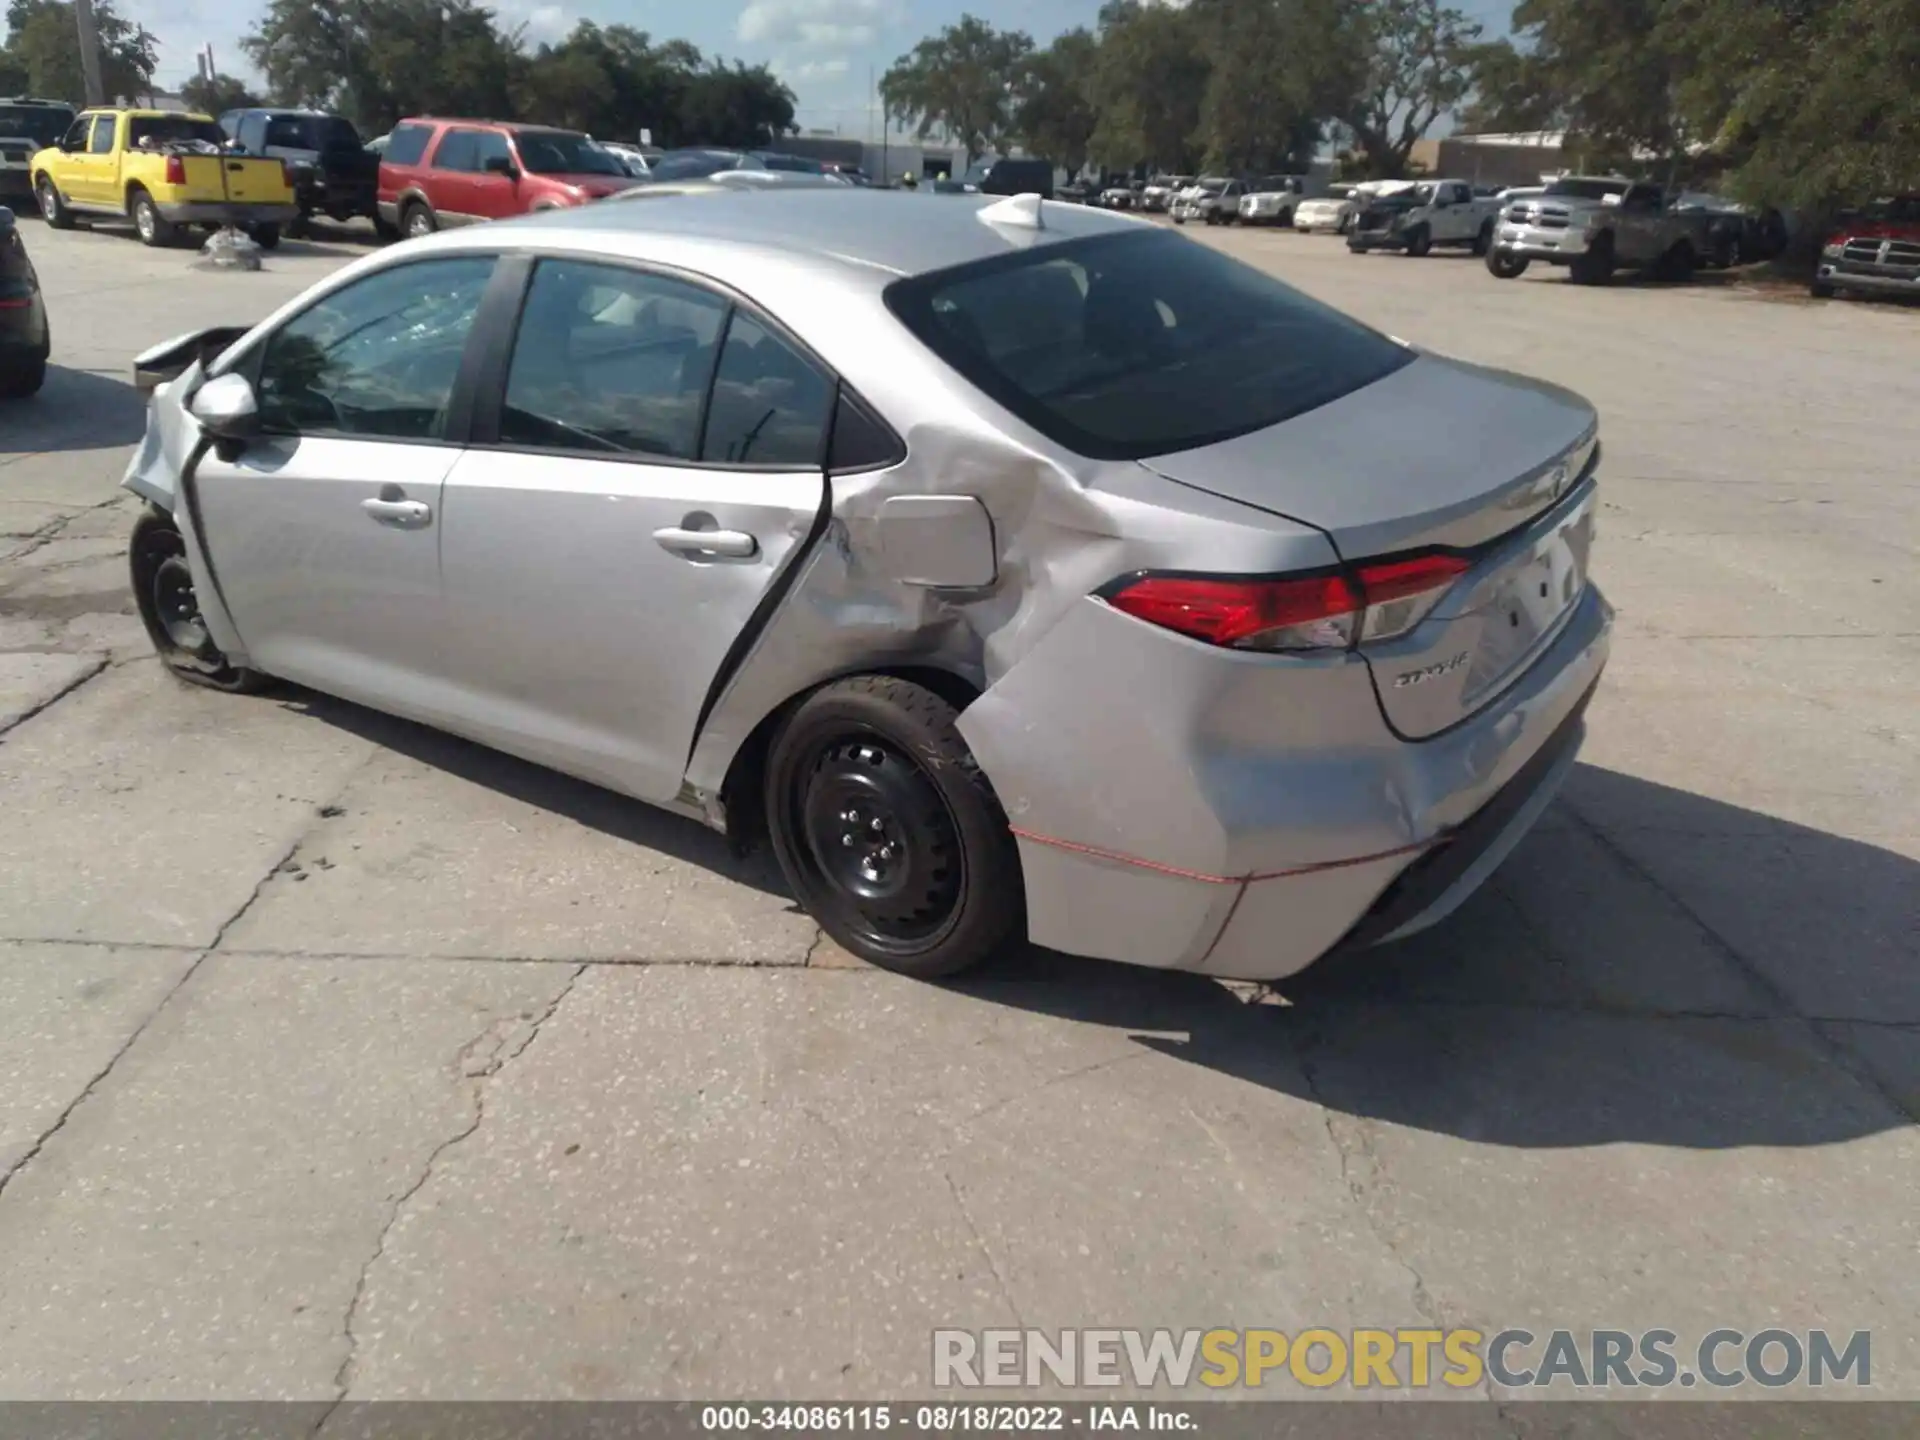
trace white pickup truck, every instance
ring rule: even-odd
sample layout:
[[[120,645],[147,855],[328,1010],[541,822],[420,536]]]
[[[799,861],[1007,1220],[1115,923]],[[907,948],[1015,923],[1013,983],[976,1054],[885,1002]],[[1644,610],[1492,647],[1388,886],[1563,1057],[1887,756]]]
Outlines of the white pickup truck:
[[[1475,255],[1484,255],[1492,243],[1499,213],[1497,198],[1478,195],[1467,181],[1442,179],[1421,181],[1388,194],[1372,196],[1359,210],[1348,236],[1348,249],[1356,253],[1374,249],[1400,250],[1411,256],[1423,256],[1436,246],[1470,247]]]

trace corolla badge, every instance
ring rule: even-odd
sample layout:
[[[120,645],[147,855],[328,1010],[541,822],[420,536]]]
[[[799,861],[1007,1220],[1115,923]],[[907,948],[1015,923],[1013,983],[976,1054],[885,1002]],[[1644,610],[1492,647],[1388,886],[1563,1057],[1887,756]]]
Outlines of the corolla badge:
[[[1446,660],[1400,674],[1394,678],[1394,688],[1402,688],[1417,684],[1445,675],[1466,664],[1469,658],[1469,652],[1463,651]]]

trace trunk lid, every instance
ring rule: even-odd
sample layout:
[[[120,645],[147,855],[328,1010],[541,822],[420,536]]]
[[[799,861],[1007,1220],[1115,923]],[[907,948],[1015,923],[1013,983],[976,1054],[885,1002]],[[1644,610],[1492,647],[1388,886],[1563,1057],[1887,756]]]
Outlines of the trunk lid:
[[[1403,737],[1420,738],[1443,731],[1493,700],[1552,639],[1584,589],[1594,510],[1590,471],[1597,454],[1594,411],[1583,399],[1554,385],[1424,354],[1371,386],[1266,430],[1142,462],[1167,479],[1319,528],[1348,563],[1437,549],[1459,553],[1472,562],[1425,619],[1402,637],[1363,645],[1387,723]]]

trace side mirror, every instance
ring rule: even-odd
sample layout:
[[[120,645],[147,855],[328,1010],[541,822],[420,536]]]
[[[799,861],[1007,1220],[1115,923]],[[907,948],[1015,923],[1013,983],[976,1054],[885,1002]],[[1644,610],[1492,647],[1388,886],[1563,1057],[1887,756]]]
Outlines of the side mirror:
[[[209,433],[221,440],[239,440],[254,434],[258,427],[258,404],[252,385],[244,376],[231,373],[209,379],[194,395],[189,405],[191,413]]]
[[[520,172],[509,157],[501,156],[488,156],[483,163],[483,173],[502,175],[511,180],[518,180]]]

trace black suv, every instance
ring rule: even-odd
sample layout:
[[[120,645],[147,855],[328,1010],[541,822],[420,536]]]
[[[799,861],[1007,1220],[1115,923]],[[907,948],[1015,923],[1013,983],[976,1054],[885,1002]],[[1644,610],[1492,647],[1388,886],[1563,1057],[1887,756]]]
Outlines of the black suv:
[[[24,397],[38,392],[44,380],[50,348],[50,332],[36,274],[17,229],[12,210],[0,206],[0,398]]]
[[[379,156],[368,150],[352,123],[339,116],[309,110],[254,108],[229,111],[220,117],[221,128],[249,154],[281,159],[287,168],[299,209],[298,226],[319,213],[341,223],[358,215],[376,220]]]
[[[1000,158],[975,164],[966,174],[963,182],[970,190],[984,194],[1009,196],[1024,193],[1036,193],[1046,200],[1055,198],[1055,168],[1049,160],[1028,158]]]
[[[30,172],[30,159],[38,150],[55,144],[73,123],[76,113],[73,107],[63,102],[40,99],[0,97],[0,204],[9,204],[16,200],[37,209]]]

